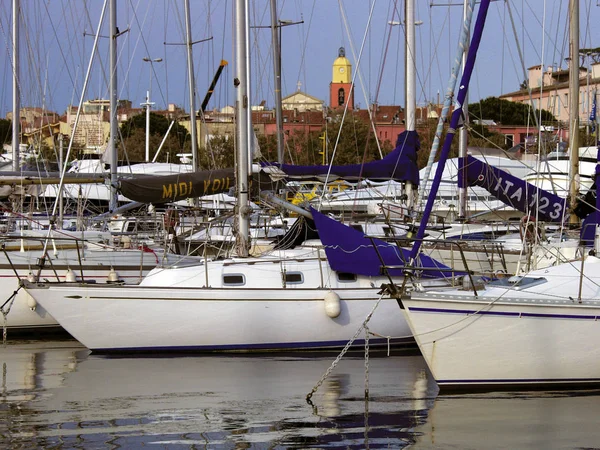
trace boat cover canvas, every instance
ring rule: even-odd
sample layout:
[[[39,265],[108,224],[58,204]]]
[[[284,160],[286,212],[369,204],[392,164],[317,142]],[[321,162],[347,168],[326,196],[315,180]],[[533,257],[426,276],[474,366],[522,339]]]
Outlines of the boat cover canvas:
[[[179,174],[158,176],[154,175],[146,175],[120,179],[120,192],[126,197],[131,200],[144,203],[153,203],[157,204],[177,201],[192,197],[200,197],[206,195],[224,193],[235,187],[235,172],[233,168],[228,169],[210,170]]]
[[[556,222],[562,222],[567,216],[567,204],[565,199],[535,186],[507,172],[487,164],[468,154],[465,165],[464,158],[459,158],[459,172],[458,181],[459,187],[476,186],[482,187],[495,197],[504,203],[516,209],[541,221]]]
[[[262,167],[276,167],[285,173],[289,179],[321,180],[328,179],[332,180],[339,179],[350,181],[357,181],[363,179],[367,179],[375,181],[410,181],[415,185],[419,185],[419,172],[417,164],[417,152],[420,147],[419,137],[416,131],[404,131],[398,135],[395,149],[387,155],[383,159],[362,164],[338,165],[320,165],[306,166],[265,162],[260,163]]]
[[[341,223],[311,208],[311,212],[321,240],[324,246],[327,258],[332,269],[336,271],[368,276],[378,276],[383,274],[382,265],[395,267],[386,270],[392,276],[401,276],[404,272],[404,267],[408,265],[410,250],[401,248],[394,244],[375,238],[371,239],[366,237],[364,233]],[[428,256],[421,254],[416,258],[415,266],[425,269],[421,276],[429,278],[447,277],[453,275],[462,275],[466,272],[456,271]]]

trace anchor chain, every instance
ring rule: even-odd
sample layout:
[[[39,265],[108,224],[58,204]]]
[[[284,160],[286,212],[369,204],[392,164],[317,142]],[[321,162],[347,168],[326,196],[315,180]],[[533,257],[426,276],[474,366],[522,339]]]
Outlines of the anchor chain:
[[[0,311],[3,317],[3,346],[6,346],[7,340],[7,317],[10,311],[16,297],[18,293],[22,286],[19,286],[7,300],[0,307]],[[8,307],[5,311],[5,305],[8,305]]]
[[[383,293],[379,298],[376,303],[359,328],[345,346],[333,362],[313,388],[310,393],[307,394],[306,399],[307,403],[312,407],[315,414],[317,413],[317,409],[312,401],[312,397],[342,359],[356,339],[364,329],[368,329],[367,324],[370,320],[374,312],[383,298]],[[366,339],[367,342],[368,337]]]

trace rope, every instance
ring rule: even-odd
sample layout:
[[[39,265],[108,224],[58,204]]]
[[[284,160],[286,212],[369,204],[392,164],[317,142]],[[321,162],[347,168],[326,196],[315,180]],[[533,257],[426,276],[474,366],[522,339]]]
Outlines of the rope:
[[[366,331],[365,343],[366,347],[366,355],[368,356],[367,346],[368,338],[368,331],[367,324],[383,298],[383,293],[382,293],[376,303],[359,328],[345,346],[333,362],[313,388],[310,393],[307,394],[306,399],[307,403],[313,408],[313,412],[317,415],[317,409],[311,400],[313,396],[339,363],[364,328]]]

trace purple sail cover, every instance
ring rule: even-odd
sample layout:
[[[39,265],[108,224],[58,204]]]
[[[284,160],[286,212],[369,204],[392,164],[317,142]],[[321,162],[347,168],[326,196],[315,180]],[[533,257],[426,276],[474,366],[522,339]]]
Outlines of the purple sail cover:
[[[336,271],[368,276],[378,276],[383,274],[382,265],[400,267],[387,270],[391,276],[403,276],[403,268],[407,263],[410,251],[379,239],[372,239],[366,238],[364,233],[343,224],[320,213],[311,207],[311,213],[319,234],[321,241],[325,247],[327,258],[332,269]],[[420,254],[414,265],[427,269],[423,271],[423,277],[436,278],[464,274],[464,272],[455,271],[447,266],[427,256]],[[373,246],[373,242],[377,247],[377,251]]]
[[[487,164],[469,155],[466,159],[466,167],[464,167],[463,158],[459,158],[459,172],[463,172],[463,177],[459,177],[459,180],[465,179],[468,186],[480,186],[504,203],[526,214],[543,221],[556,222],[561,222],[567,217],[567,204],[565,199],[537,187],[507,172]]]
[[[419,172],[417,164],[417,152],[420,147],[419,137],[416,131],[404,131],[398,135],[396,148],[382,159],[362,164],[338,165],[323,165],[307,166],[262,162],[262,167],[275,166],[281,169],[289,178],[304,179],[321,179],[329,175],[330,179],[342,179],[350,181],[356,181],[362,179],[367,179],[375,181],[410,181],[415,185],[419,185]]]

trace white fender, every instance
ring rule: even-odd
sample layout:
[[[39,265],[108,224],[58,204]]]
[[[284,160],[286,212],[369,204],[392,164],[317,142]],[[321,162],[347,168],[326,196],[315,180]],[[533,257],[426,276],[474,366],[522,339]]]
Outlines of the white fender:
[[[77,278],[74,272],[69,268],[65,276],[65,281],[68,282],[76,282],[77,280]]]
[[[121,280],[119,276],[115,270],[111,267],[107,277],[107,283],[112,284],[121,282]]]
[[[341,304],[339,295],[335,291],[330,290],[325,294],[324,299],[325,311],[328,317],[335,318],[339,316],[341,312]]]

